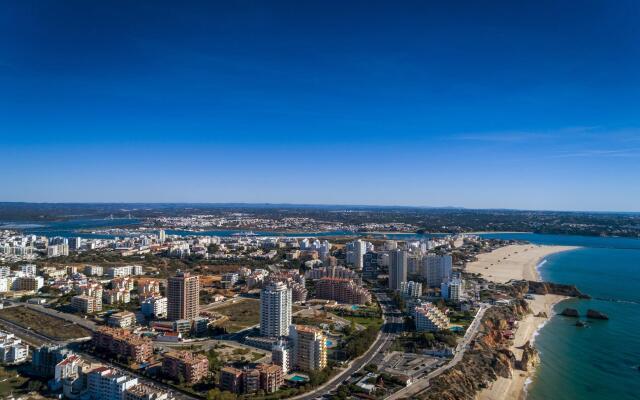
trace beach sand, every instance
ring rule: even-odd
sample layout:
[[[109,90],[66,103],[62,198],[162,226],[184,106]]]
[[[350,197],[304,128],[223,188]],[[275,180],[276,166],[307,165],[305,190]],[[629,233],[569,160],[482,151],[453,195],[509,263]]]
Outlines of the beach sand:
[[[503,283],[513,279],[518,280],[541,280],[535,267],[547,256],[559,252],[576,249],[578,247],[568,246],[560,246],[530,245],[511,245],[500,248],[488,253],[478,255],[478,260],[467,264],[466,268],[466,272],[473,273],[480,273],[487,280],[499,283]]]
[[[478,255],[478,261],[467,264],[466,271],[481,274],[488,280],[496,282],[506,282],[513,279],[541,280],[536,268],[546,256],[559,252],[576,249],[578,247],[562,246],[510,245],[496,250],[490,253]],[[518,348],[528,341],[534,341],[536,333],[548,320],[553,314],[553,306],[568,297],[558,295],[535,295],[535,300],[527,300],[533,313],[520,320],[516,330],[514,342],[510,349],[519,360],[522,356],[522,350]],[[483,390],[475,397],[479,400],[517,400],[524,399],[526,395],[525,388],[527,380],[531,378],[535,371],[526,372],[514,369],[512,378],[499,378],[488,388]],[[548,318],[534,316],[540,312],[544,312]]]
[[[519,322],[515,335],[514,342],[510,349],[518,360],[522,358],[522,350],[518,348],[525,344],[530,339],[533,344],[535,334],[546,322],[548,318],[533,316],[541,312],[545,312],[547,316],[551,317],[553,313],[553,306],[568,297],[556,295],[536,295],[534,300],[528,301],[533,311],[533,314],[528,315]],[[531,378],[535,371],[530,371],[526,372],[514,369],[512,378],[504,378],[500,377],[492,383],[490,387],[481,391],[476,398],[479,400],[517,400],[524,399],[526,395],[524,390],[527,380]]]

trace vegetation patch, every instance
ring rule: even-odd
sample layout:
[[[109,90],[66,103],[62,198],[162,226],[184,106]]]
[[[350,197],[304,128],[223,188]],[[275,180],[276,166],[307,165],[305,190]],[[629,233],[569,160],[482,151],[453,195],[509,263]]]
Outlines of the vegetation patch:
[[[225,328],[228,332],[233,333],[258,324],[259,322],[260,304],[258,300],[250,299],[244,299],[232,304],[228,304],[212,310],[228,317],[228,319],[221,323],[220,326]]]

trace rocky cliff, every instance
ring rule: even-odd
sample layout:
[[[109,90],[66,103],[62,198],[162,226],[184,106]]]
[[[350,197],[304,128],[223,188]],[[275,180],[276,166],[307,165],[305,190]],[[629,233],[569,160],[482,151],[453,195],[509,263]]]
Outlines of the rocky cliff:
[[[588,299],[591,297],[583,293],[573,285],[561,284],[550,282],[542,282],[521,280],[519,281],[512,281],[507,284],[501,285],[500,289],[516,297],[520,297],[529,294],[538,294],[542,295],[551,294]]]
[[[540,361],[538,353],[536,349],[531,345],[528,340],[522,347],[523,353],[521,360],[517,362],[517,368],[523,371],[530,371],[534,370],[536,366]]]
[[[529,369],[537,360],[537,353],[530,345],[523,355],[523,359],[518,361],[508,348],[510,344],[508,340],[504,338],[503,332],[509,328],[508,320],[513,319],[520,319],[526,314],[531,312],[526,302],[521,299],[508,306],[494,307],[488,310],[483,318],[478,336],[471,344],[462,359],[456,366],[430,381],[431,387],[417,398],[427,400],[473,400],[478,392],[500,377],[511,378],[514,369],[524,366]]]
[[[526,281],[526,293],[541,294],[551,294],[582,298],[587,299],[591,297],[583,293],[573,285],[559,284],[550,282],[546,282]]]

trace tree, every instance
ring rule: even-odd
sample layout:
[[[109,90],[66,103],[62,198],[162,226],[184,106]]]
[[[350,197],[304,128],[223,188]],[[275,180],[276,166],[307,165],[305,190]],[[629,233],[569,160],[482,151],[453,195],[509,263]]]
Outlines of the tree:
[[[365,368],[364,367],[365,371],[373,373],[377,371],[378,369],[377,365],[373,364],[368,364]]]

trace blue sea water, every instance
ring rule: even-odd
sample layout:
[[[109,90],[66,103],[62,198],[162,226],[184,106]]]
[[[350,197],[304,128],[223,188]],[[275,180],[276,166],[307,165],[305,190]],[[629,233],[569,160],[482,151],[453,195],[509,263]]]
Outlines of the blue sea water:
[[[640,399],[640,290],[640,240],[625,238],[606,238],[554,235],[516,234],[495,234],[490,236],[504,238],[517,238],[539,244],[573,245],[584,246],[576,250],[551,255],[539,269],[544,280],[575,285],[584,292],[592,296],[591,300],[567,300],[556,305],[555,311],[559,313],[565,307],[577,308],[582,316],[589,307],[604,312],[611,318],[607,321],[588,320],[586,329],[575,327],[576,319],[556,315],[541,329],[534,343],[541,354],[541,365],[528,389],[528,400],[618,399],[623,400]]]

